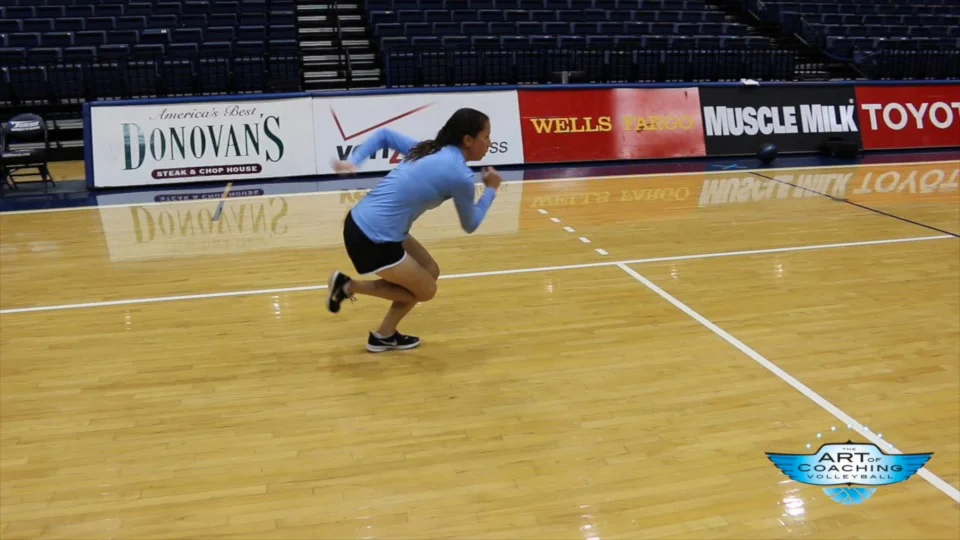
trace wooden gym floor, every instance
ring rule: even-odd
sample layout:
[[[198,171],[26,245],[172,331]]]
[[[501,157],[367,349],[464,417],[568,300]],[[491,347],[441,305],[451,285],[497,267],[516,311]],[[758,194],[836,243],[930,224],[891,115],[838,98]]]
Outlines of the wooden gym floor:
[[[824,168],[606,178],[504,184],[482,230],[470,237],[460,232],[450,203],[427,215],[413,231],[439,261],[443,277],[436,299],[415,309],[400,329],[424,338],[419,350],[371,356],[362,347],[387,305],[363,296],[335,316],[324,310],[324,283],[334,267],[352,271],[340,245],[340,220],[363,191],[230,198],[215,222],[217,200],[0,214],[0,537],[5,538],[502,538],[506,539],[771,538],[959,538],[960,528],[960,167],[954,162]],[[904,483],[880,488],[866,503],[847,506],[830,500],[821,488],[792,482],[771,464],[764,452],[807,452],[806,444],[877,441],[890,452],[934,452],[925,470]]]

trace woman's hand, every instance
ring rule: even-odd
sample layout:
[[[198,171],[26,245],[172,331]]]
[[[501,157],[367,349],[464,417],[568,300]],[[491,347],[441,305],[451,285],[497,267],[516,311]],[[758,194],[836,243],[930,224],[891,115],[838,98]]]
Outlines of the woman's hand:
[[[358,168],[351,163],[347,161],[333,160],[332,165],[337,174],[344,175],[352,175],[358,173]]]
[[[482,171],[482,179],[484,184],[489,188],[498,189],[502,181],[502,179],[498,172],[492,167],[485,167]]]

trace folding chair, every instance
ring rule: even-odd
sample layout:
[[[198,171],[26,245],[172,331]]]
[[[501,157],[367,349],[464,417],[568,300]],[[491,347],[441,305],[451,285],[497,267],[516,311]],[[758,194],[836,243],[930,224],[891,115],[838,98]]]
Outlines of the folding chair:
[[[47,123],[40,117],[30,113],[24,113],[16,116],[9,121],[0,125],[0,174],[3,178],[4,182],[14,189],[18,187],[15,178],[39,176],[45,187],[47,183],[56,185],[48,169],[48,158],[50,151]],[[25,170],[36,170],[36,173],[24,173]],[[15,149],[11,147],[18,144],[23,146]],[[36,143],[42,138],[42,145]]]

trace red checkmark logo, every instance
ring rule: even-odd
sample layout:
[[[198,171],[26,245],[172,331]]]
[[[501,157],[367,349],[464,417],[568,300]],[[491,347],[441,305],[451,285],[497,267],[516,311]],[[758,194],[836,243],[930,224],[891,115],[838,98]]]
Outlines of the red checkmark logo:
[[[437,103],[432,101],[431,103],[421,106],[396,116],[352,134],[348,136],[344,131],[338,116],[331,105],[330,111],[337,127],[342,137],[345,142],[370,132],[407,117],[427,108]]]

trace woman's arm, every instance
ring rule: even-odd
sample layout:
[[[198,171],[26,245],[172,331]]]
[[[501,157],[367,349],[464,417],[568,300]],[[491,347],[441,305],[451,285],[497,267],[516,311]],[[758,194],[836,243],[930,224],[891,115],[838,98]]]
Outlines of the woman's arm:
[[[357,167],[377,152],[388,148],[404,154],[407,153],[419,142],[407,136],[386,128],[378,130],[368,139],[354,149],[347,161]]]
[[[459,183],[453,196],[462,228],[467,233],[473,233],[482,223],[495,198],[497,189],[502,180],[494,168],[486,168],[483,172],[483,180],[486,187],[483,194],[478,201],[474,203],[475,184],[471,173],[467,180]]]

